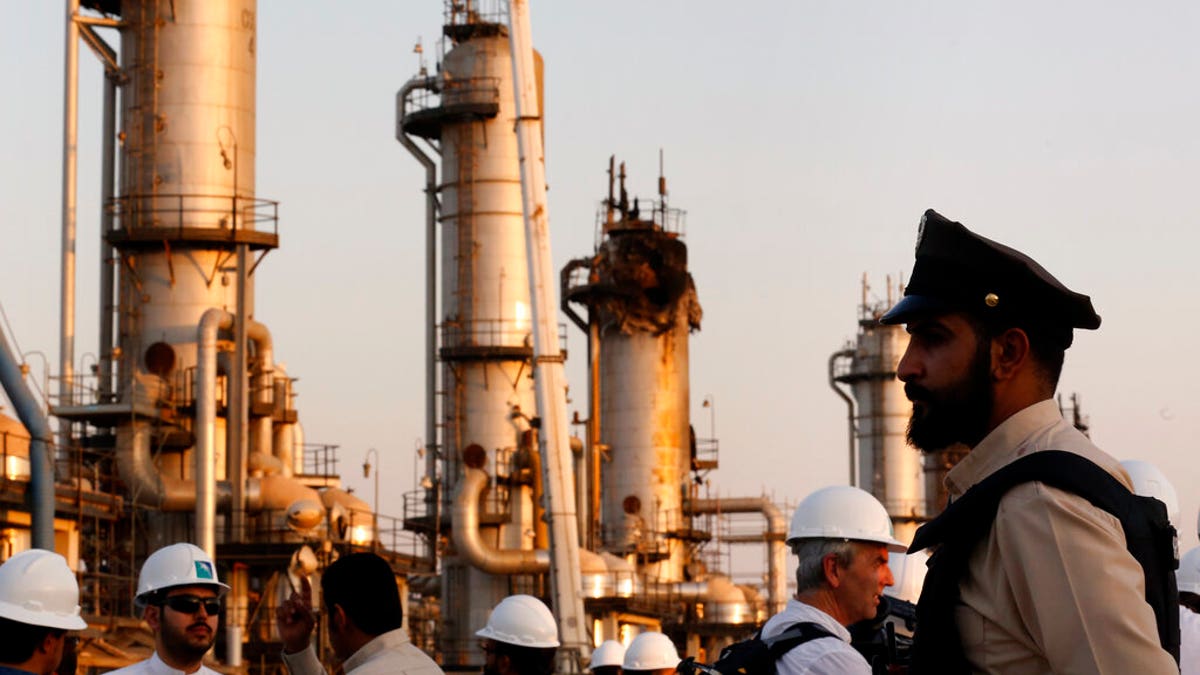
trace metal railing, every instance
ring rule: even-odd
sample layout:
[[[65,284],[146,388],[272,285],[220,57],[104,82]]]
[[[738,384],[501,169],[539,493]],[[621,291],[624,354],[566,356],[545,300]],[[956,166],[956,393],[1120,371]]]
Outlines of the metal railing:
[[[706,471],[705,466],[709,464],[716,465],[719,460],[719,439],[715,438],[696,438],[696,451],[695,460],[698,468],[694,468],[694,470]]]
[[[322,476],[332,478],[340,475],[337,470],[339,445],[325,444],[305,443],[301,449],[302,462],[301,462],[302,474],[308,476]]]
[[[507,0],[445,0],[443,20],[445,26],[463,26],[477,24],[494,24],[507,25],[509,14]]]
[[[476,319],[463,322],[448,322],[438,325],[439,345],[446,348],[467,347],[518,347],[533,348],[531,318],[514,319]],[[565,323],[558,323],[559,349],[565,351],[567,347],[567,331]]]
[[[639,200],[639,220],[652,222],[659,230],[677,235],[681,239],[686,239],[686,210],[667,206],[659,199]],[[594,241],[594,245],[598,250],[608,230],[608,205],[602,202],[596,211]]]
[[[166,229],[177,228],[181,235],[184,227],[212,228],[227,230],[233,235],[240,229],[278,233],[278,201],[232,195],[206,194],[131,194],[115,198],[106,206],[114,215],[117,230],[152,227]]]
[[[471,105],[498,106],[500,101],[500,79],[495,77],[472,77],[453,79],[439,78],[436,90],[425,88],[417,88],[409,91],[405,98],[405,114],[409,115],[423,111]]]

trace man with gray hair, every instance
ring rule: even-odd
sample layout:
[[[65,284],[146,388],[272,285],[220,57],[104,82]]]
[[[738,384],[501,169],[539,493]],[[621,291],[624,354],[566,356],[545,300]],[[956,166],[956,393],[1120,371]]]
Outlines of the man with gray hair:
[[[869,493],[850,486],[833,486],[816,491],[801,502],[794,513],[787,540],[799,561],[796,573],[797,591],[784,610],[767,621],[760,634],[765,642],[781,641],[792,632],[802,637],[802,641],[779,657],[775,666],[779,675],[871,675],[871,668],[863,656],[850,645],[851,636],[846,626],[875,617],[884,588],[894,583],[888,564],[888,551],[905,551],[906,546],[894,538],[891,520],[882,505]]]

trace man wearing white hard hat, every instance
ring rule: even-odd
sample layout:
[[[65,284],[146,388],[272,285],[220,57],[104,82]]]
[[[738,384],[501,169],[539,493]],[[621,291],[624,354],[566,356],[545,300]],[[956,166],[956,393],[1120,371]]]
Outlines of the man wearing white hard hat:
[[[775,665],[779,675],[870,675],[872,669],[863,656],[850,645],[851,636],[846,626],[875,616],[884,589],[894,582],[888,563],[890,552],[904,551],[908,547],[894,538],[891,520],[883,506],[868,492],[849,486],[834,486],[818,490],[803,500],[794,512],[787,540],[799,561],[796,573],[797,591],[784,610],[767,621],[761,632],[762,639],[770,640],[794,631],[804,636],[804,640],[780,656]]]
[[[67,631],[83,629],[88,625],[80,618],[79,591],[75,576],[62,556],[45,550],[34,549],[15,554],[0,566],[0,675],[48,675],[56,670],[63,658]]]
[[[1200,675],[1200,547],[1189,550],[1182,556],[1176,575],[1179,594],[1180,612],[1181,649],[1181,675]]]
[[[621,642],[609,639],[605,641],[593,651],[589,665],[589,669],[593,675],[622,675],[622,669],[626,648]]]
[[[681,660],[674,644],[668,637],[660,632],[645,632],[636,636],[625,652],[623,663],[623,670],[626,675],[668,675],[674,672]]]
[[[220,581],[213,559],[200,548],[189,543],[178,543],[163,547],[150,555],[143,564],[138,579],[137,603],[143,607],[143,618],[155,634],[155,652],[150,658],[116,671],[109,675],[165,675],[173,673],[216,675],[215,671],[203,665],[203,659],[215,643],[222,600],[229,587]]]
[[[551,675],[554,670],[554,661],[559,645],[557,624],[547,605],[533,596],[519,594],[504,598],[492,611],[486,625],[475,634],[482,639],[481,647],[485,654],[484,675]]]

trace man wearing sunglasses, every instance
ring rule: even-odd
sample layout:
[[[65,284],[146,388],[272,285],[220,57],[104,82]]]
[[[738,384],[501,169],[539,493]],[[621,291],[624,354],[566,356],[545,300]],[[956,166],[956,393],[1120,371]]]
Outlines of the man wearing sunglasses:
[[[156,675],[179,671],[186,674],[216,675],[215,671],[203,665],[203,659],[215,642],[222,597],[230,588],[219,580],[214,562],[203,550],[189,543],[178,543],[159,549],[146,559],[139,576],[137,602],[144,607],[142,616],[155,634],[155,651],[151,658],[114,672],[118,675]]]

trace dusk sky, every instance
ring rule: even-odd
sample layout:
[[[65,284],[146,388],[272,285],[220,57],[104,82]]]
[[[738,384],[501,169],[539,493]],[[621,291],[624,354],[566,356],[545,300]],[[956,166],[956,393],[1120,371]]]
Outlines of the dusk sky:
[[[722,2],[561,0],[530,5],[534,42],[545,58],[547,174],[553,251],[558,262],[590,254],[609,154],[628,162],[631,193],[652,197],[662,147],[672,206],[688,210],[686,240],[705,321],[691,343],[692,416],[702,436],[715,421],[723,467],[711,476],[714,496],[768,495],[792,504],[817,487],[847,480],[845,409],[826,382],[827,358],[854,336],[863,273],[882,298],[886,275],[909,274],[919,218],[928,207],[1031,255],[1071,288],[1091,295],[1104,324],[1097,332],[1078,332],[1059,389],[1080,395],[1096,444],[1120,459],[1149,459],[1169,474],[1182,497],[1181,550],[1197,544],[1200,347],[1197,179],[1200,175],[1200,5],[1183,1],[1142,4],[1082,2]],[[401,493],[413,488],[413,450],[423,434],[423,173],[393,136],[395,91],[418,71],[417,38],[432,69],[438,55],[443,3],[439,0],[328,2],[261,0],[259,8],[257,196],[280,201],[280,247],[257,268],[258,318],[272,329],[277,357],[299,381],[297,406],[309,441],[340,444],[343,475],[369,503],[373,494],[359,467],[370,446],[382,453],[381,512],[401,516]],[[0,301],[22,351],[41,350],[57,371],[63,70],[63,2],[9,5],[9,35],[1,44],[0,140]],[[101,74],[97,60],[81,46],[78,356],[96,350]],[[568,369],[573,410],[586,408],[585,336],[572,328]]]

